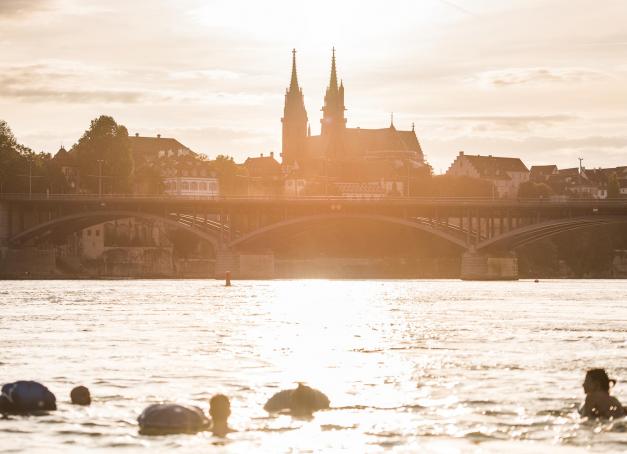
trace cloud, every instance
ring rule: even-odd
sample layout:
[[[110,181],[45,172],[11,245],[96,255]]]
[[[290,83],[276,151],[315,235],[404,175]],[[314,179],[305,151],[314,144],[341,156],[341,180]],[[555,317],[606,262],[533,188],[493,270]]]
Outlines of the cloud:
[[[86,103],[92,102],[115,103],[134,103],[138,102],[146,97],[144,93],[129,91],[85,90],[73,90],[67,91],[42,88],[33,88],[21,89],[5,88],[0,90],[0,97],[11,98],[25,101],[40,102],[45,102]]]
[[[237,79],[241,77],[240,73],[232,71],[216,69],[197,69],[199,70],[176,71],[169,74],[169,77],[176,80],[231,80]]]
[[[107,103],[135,103],[147,97],[144,92],[131,90],[89,89],[75,88],[80,86],[80,80],[88,75],[98,74],[97,69],[85,67],[79,68],[69,63],[58,63],[54,64],[38,63],[27,65],[0,68],[0,98],[6,98],[32,102],[53,102],[76,103],[102,102]],[[91,86],[98,85],[92,82]]]
[[[483,86],[497,88],[524,85],[567,83],[579,83],[603,80],[612,77],[605,73],[591,69],[585,68],[557,68],[533,67],[531,68],[510,68],[501,70],[487,71],[477,74],[473,79]]]
[[[36,10],[46,9],[52,2],[51,0],[0,0],[0,19],[30,13]]]
[[[445,120],[452,121],[475,123],[479,125],[501,129],[510,129],[519,131],[524,130],[528,130],[533,126],[552,126],[558,124],[576,121],[579,117],[571,115],[475,115],[460,116],[456,116],[440,117]]]

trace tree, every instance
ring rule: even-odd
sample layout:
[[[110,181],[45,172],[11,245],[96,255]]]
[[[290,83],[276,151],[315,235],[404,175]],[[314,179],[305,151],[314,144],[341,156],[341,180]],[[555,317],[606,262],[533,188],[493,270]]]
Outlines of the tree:
[[[554,194],[553,190],[550,186],[545,183],[536,183],[531,181],[527,181],[520,184],[518,191],[518,198],[546,198]]]
[[[612,172],[608,177],[607,190],[607,198],[620,198],[620,185],[616,173]]]
[[[19,150],[17,142],[8,124],[4,121],[0,119],[0,192],[23,192],[23,188],[19,188],[20,179],[19,174],[24,172],[24,164],[26,161]]]
[[[82,189],[95,193],[99,191],[99,172],[102,171],[103,191],[108,192],[128,193],[131,189],[131,176],[133,165],[127,129],[123,125],[118,125],[112,117],[104,115],[92,120],[89,128],[72,148],[71,153],[76,153],[81,180]]]
[[[145,163],[139,164],[135,163],[135,166],[133,176],[134,187],[133,191],[135,194],[150,195],[158,195],[163,194],[165,187],[159,167]]]
[[[234,161],[233,157],[225,155],[218,155],[213,162],[213,166],[218,176],[220,187],[220,195],[232,195],[245,192],[245,186],[242,190],[242,186],[244,182],[242,177],[246,177],[247,175],[245,169],[240,168]]]
[[[67,184],[59,166],[53,160],[50,154],[44,153],[35,153],[30,149],[18,143],[6,121],[0,120],[0,192],[26,192],[30,189],[33,193],[58,192],[64,192],[67,187]],[[29,170],[30,169],[31,183],[29,186]]]

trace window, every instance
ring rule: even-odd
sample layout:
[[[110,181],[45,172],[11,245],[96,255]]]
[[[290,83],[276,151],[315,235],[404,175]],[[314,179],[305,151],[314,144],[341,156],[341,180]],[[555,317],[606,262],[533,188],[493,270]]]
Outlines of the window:
[[[100,231],[101,230],[97,229],[95,231],[95,236],[98,237],[100,236]]]
[[[185,190],[189,190],[189,183],[187,182],[182,182],[181,184],[182,188],[180,189]]]
[[[88,229],[87,232],[87,236],[91,236],[91,229]]]
[[[196,191],[198,190],[198,186],[196,182],[192,182],[191,185],[191,190]]]

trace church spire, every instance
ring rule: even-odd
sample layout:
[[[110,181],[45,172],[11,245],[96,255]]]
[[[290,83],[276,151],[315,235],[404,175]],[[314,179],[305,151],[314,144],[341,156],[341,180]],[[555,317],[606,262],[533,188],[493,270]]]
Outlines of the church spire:
[[[329,88],[337,90],[338,88],[338,83],[336,66],[335,49],[333,46],[332,53],[332,62],[330,79]]]
[[[345,128],[346,122],[344,115],[345,110],[344,101],[344,90],[343,81],[338,88],[338,81],[336,61],[335,48],[332,48],[332,54],[331,71],[329,84],[324,98],[323,115],[321,122],[321,134],[324,136],[335,136],[337,139]]]
[[[292,49],[292,69],[290,85],[289,90],[290,91],[296,90],[297,91],[299,90],[298,83],[297,75],[296,62],[296,49]]]
[[[301,157],[304,152],[305,146],[305,139],[307,135],[307,128],[308,120],[304,102],[304,98],[302,90],[298,84],[296,64],[296,49],[292,49],[292,67],[290,84],[285,94],[284,114],[282,120],[282,163],[292,165]]]

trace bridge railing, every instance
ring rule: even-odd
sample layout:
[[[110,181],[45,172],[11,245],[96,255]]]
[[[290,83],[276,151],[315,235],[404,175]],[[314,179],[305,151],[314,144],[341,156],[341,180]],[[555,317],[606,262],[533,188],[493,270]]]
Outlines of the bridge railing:
[[[395,196],[391,197],[345,196],[253,196],[249,195],[233,196],[206,196],[202,195],[194,196],[169,195],[165,194],[157,195],[109,194],[99,196],[95,194],[56,194],[0,193],[0,200],[15,201],[115,201],[172,201],[193,202],[197,201],[218,202],[247,202],[263,201],[270,202],[301,202],[310,201],[343,202],[384,203],[416,204],[475,205],[508,206],[514,205],[523,206],[527,205],[540,206],[565,205],[572,206],[627,206],[627,198],[617,199],[587,199],[558,197],[560,198],[511,198],[471,197]]]

